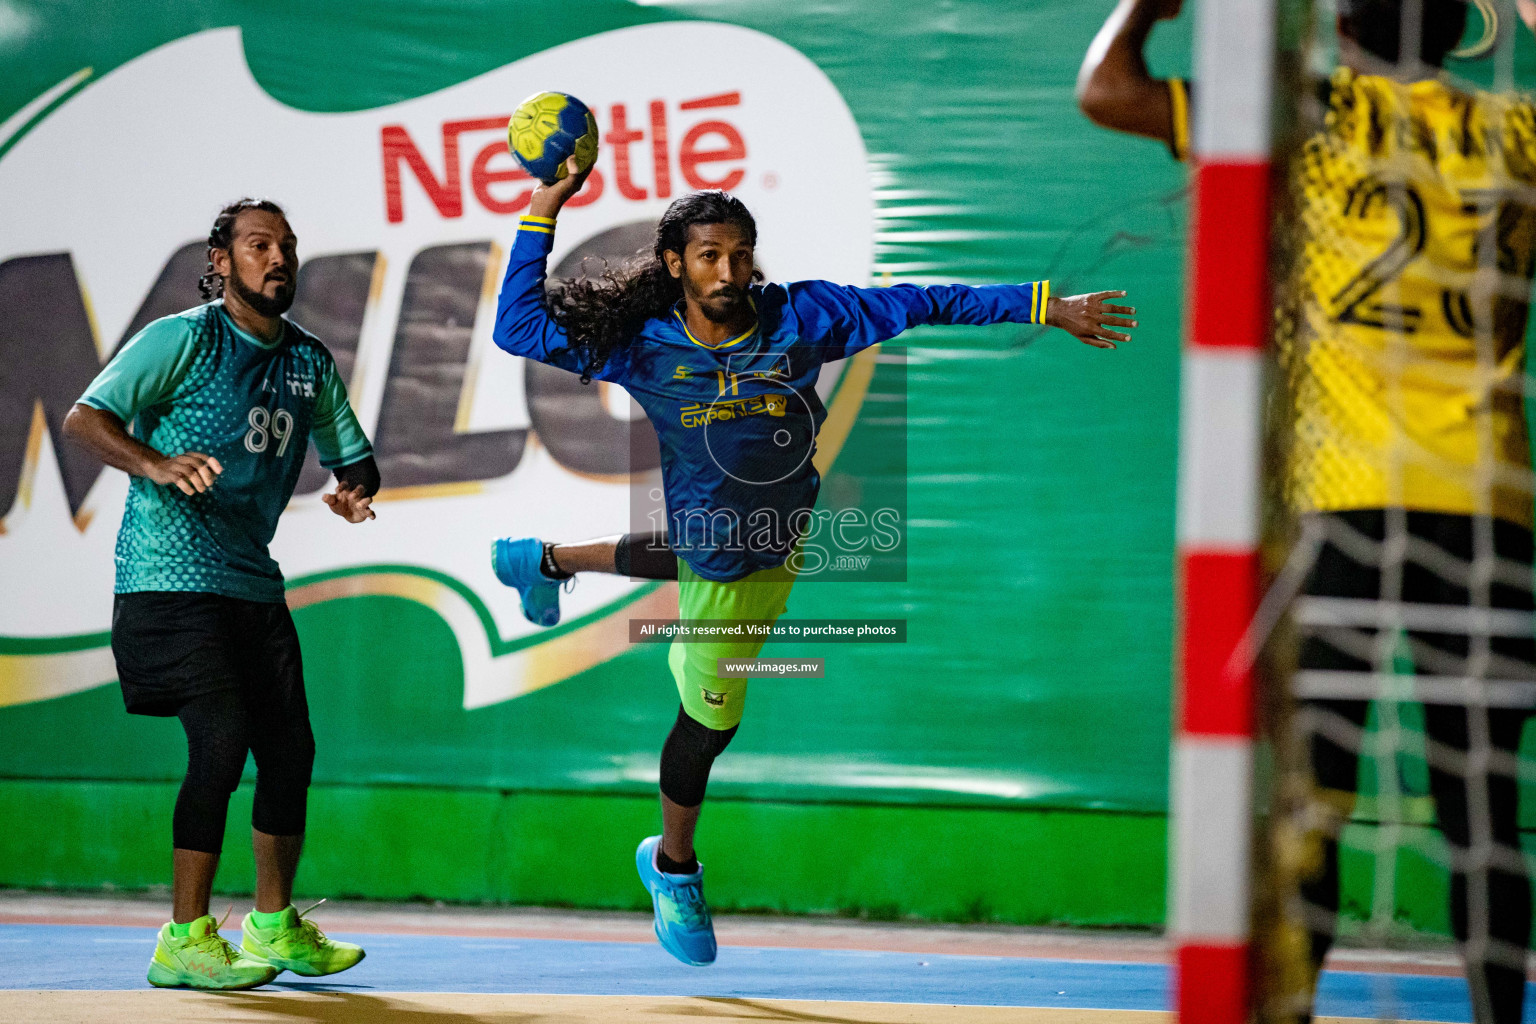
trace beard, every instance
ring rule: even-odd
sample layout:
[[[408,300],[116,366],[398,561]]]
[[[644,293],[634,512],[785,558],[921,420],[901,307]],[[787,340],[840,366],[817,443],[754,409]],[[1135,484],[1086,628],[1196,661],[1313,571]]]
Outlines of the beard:
[[[288,311],[294,301],[295,285],[292,277],[286,282],[280,284],[277,294],[272,297],[266,296],[261,290],[248,288],[238,270],[232,268],[232,272],[227,280],[227,285],[230,290],[258,314],[264,317],[277,317]]]
[[[699,309],[709,321],[719,324],[732,324],[741,320],[749,308],[746,291],[732,289],[728,292],[711,297],[710,301],[698,303]]]

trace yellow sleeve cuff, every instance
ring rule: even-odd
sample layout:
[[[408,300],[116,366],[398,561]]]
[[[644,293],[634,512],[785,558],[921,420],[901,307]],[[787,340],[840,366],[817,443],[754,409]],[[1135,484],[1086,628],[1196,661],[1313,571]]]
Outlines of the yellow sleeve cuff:
[[[1188,87],[1184,79],[1172,78],[1167,81],[1170,94],[1172,120],[1169,145],[1170,151],[1175,160],[1182,162],[1186,160],[1189,154],[1190,132],[1190,119]]]
[[[1050,292],[1050,282],[1047,280],[1034,283],[1034,299],[1032,311],[1032,322],[1039,324],[1044,323]]]
[[[525,215],[520,220],[520,229],[549,234],[553,234],[556,222],[554,218]]]

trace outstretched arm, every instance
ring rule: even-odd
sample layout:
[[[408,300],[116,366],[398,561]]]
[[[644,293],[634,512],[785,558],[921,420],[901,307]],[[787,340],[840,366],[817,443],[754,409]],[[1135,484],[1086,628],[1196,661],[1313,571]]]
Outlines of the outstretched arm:
[[[1060,298],[1051,296],[1048,280],[1018,285],[949,285],[923,286],[904,284],[872,289],[843,286],[821,281],[805,281],[788,284],[789,299],[800,326],[800,337],[820,348],[823,362],[845,358],[919,325],[979,325],[997,323],[1038,323],[1060,328],[1087,344],[1101,348],[1112,348],[1131,337],[1114,329],[1135,327],[1134,307],[1107,305],[1103,299],[1124,296],[1125,292],[1103,292]]]
[[[1183,83],[1153,78],[1147,67],[1143,50],[1154,23],[1178,16],[1183,0],[1121,0],[1091,43],[1078,75],[1077,98],[1081,111],[1099,126],[1164,141],[1181,160],[1187,147],[1187,114],[1181,107],[1187,102]]]

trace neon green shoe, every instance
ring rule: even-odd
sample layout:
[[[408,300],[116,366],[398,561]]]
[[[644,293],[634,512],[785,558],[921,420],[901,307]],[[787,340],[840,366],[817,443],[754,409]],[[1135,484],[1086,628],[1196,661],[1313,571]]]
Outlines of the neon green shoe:
[[[281,972],[269,964],[246,957],[219,934],[219,923],[209,914],[192,921],[186,937],[173,937],[169,923],[161,928],[147,975],[149,983],[158,987],[184,987],[225,990],[249,989],[272,981]]]
[[[280,970],[286,969],[303,976],[313,977],[334,974],[354,966],[366,956],[361,946],[328,938],[314,923],[303,917],[319,903],[300,913],[291,905],[283,910],[280,923],[275,928],[265,929],[256,926],[250,913],[242,921],[243,936],[242,949],[245,956],[259,959]]]

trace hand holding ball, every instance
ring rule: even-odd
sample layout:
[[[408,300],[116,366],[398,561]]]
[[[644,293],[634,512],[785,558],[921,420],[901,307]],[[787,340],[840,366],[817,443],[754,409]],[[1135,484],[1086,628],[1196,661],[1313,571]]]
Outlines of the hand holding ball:
[[[560,92],[541,92],[523,101],[514,112],[508,127],[509,151],[528,174],[548,185],[567,177],[566,161],[574,156],[580,171],[585,172],[597,160],[598,132],[595,119],[588,107],[575,97]]]

